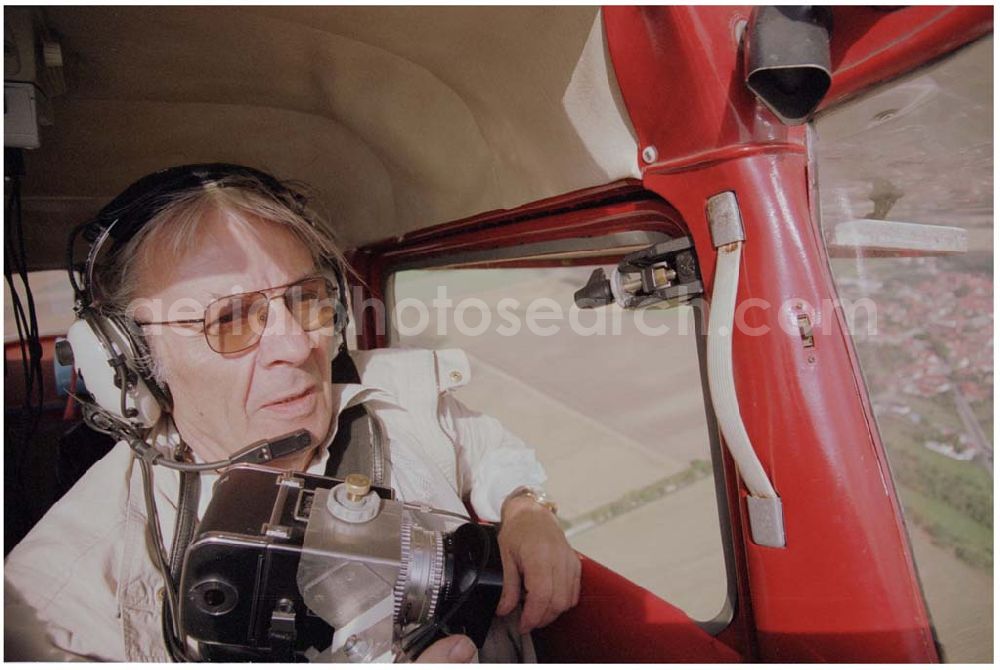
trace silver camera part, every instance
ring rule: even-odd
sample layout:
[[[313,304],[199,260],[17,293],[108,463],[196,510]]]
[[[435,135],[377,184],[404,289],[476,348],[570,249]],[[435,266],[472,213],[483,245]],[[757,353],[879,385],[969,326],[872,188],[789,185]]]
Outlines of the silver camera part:
[[[434,617],[440,593],[443,589],[445,564],[443,538],[441,533],[426,530],[413,523],[410,513],[406,511],[401,532],[401,546],[403,562],[394,590],[394,614],[396,623],[401,626],[426,623]]]
[[[318,489],[308,519],[296,583],[306,605],[336,630],[330,649],[320,652],[313,660],[341,661],[381,661],[392,648],[394,640],[403,630],[432,620],[445,582],[445,565],[443,533],[454,521],[436,514],[407,509],[398,501],[378,500],[375,515],[365,521],[366,514],[349,514],[346,521],[334,489]],[[356,508],[371,511],[371,506],[363,504]]]

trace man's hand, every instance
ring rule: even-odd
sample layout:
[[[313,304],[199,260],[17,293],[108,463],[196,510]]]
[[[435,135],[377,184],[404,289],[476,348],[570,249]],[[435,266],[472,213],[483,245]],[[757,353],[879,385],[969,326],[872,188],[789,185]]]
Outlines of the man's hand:
[[[420,663],[466,663],[471,662],[477,649],[471,639],[462,635],[452,635],[437,641],[422,652],[415,662]]]
[[[503,566],[503,589],[496,613],[502,617],[510,612],[518,605],[523,580],[526,597],[519,628],[522,635],[535,628],[546,626],[579,601],[581,567],[579,558],[570,546],[553,513],[528,496],[516,496],[507,500],[502,507],[499,541]]]

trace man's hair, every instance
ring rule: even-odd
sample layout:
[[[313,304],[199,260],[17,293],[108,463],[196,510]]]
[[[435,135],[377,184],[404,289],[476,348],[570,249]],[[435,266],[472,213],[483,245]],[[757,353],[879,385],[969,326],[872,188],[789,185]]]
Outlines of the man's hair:
[[[343,274],[348,267],[330,229],[316,211],[305,205],[305,196],[299,188],[293,192],[303,196],[292,210],[286,198],[276,198],[263,183],[241,179],[239,184],[208,184],[196,188],[168,194],[156,212],[132,238],[118,248],[108,252],[95,268],[95,282],[102,309],[130,318],[140,284],[139,279],[142,271],[148,268],[152,258],[165,253],[177,257],[189,251],[197,242],[199,229],[212,213],[219,212],[234,215],[247,222],[255,218],[286,227],[309,251],[317,268],[332,267]],[[158,382],[163,383],[163,371],[156,359],[145,362]]]

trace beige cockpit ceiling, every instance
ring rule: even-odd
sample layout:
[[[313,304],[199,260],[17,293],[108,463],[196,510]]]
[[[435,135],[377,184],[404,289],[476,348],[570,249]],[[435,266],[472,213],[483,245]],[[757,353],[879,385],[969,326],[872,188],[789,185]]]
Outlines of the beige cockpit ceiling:
[[[65,7],[5,8],[5,26],[14,12],[31,12],[38,31],[60,43],[65,91],[40,85],[41,148],[26,152],[23,203],[29,258],[35,268],[63,265],[65,233],[139,176],[166,166],[190,162],[223,161],[253,165],[310,185],[346,248],[491,210],[501,209],[638,175],[636,144],[607,55],[599,8],[593,7]]]

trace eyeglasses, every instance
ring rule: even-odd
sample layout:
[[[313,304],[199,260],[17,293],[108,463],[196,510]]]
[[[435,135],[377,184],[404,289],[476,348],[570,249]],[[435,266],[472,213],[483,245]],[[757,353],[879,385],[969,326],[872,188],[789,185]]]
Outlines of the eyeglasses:
[[[249,348],[258,343],[267,324],[270,301],[281,298],[292,317],[304,331],[313,331],[330,325],[337,321],[344,323],[343,315],[338,314],[343,308],[339,299],[339,291],[326,276],[311,276],[290,284],[256,291],[231,295],[216,299],[208,305],[202,318],[152,322],[135,322],[140,326],[202,324],[205,337],[211,349],[220,354],[235,353]]]

